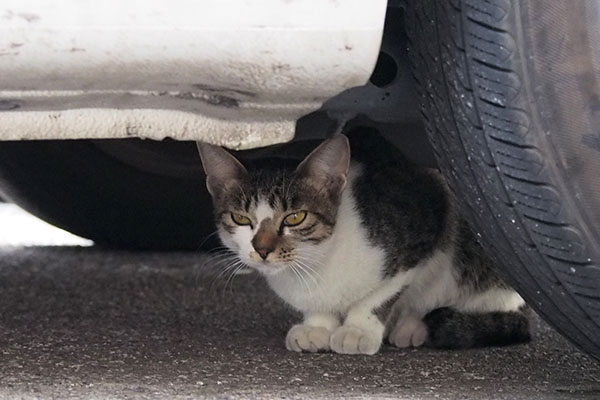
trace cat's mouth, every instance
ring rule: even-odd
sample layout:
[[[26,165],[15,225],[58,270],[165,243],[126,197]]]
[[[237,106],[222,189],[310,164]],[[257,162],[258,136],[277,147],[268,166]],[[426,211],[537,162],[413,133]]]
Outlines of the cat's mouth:
[[[284,263],[268,260],[262,261],[251,261],[248,265],[264,275],[274,275],[283,271],[288,267]]]

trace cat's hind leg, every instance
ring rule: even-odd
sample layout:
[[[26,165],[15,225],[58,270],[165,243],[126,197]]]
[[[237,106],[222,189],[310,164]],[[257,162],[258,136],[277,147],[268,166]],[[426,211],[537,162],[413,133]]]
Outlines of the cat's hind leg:
[[[408,314],[398,319],[398,320],[394,325],[387,337],[390,344],[400,348],[415,347],[419,347],[423,345],[427,339],[428,333],[427,326],[423,320],[421,315],[415,314]]]
[[[446,266],[451,263],[452,255],[444,252],[438,252],[437,254],[415,268],[414,276],[411,282],[399,295],[387,319],[386,326],[386,338],[390,344],[401,348],[422,346],[426,341],[428,334],[428,328],[422,318],[433,309],[451,304],[456,301],[460,294],[456,280],[451,269]]]
[[[444,307],[433,310],[422,318],[414,314],[401,316],[394,325],[387,336],[390,343],[401,348],[426,346],[435,348],[454,349],[460,349],[490,346],[502,346],[530,341],[529,322],[525,310],[482,312],[462,312],[450,307]]]
[[[415,292],[409,290],[400,298],[395,306],[396,314],[390,318],[388,340],[392,344],[401,348],[422,346],[450,349],[459,349],[489,346],[500,346],[530,341],[529,323],[524,302],[516,292],[507,288],[492,288],[477,294],[468,293],[452,301],[441,302],[432,308],[433,303],[428,304],[415,301]],[[428,298],[421,293],[420,300]]]

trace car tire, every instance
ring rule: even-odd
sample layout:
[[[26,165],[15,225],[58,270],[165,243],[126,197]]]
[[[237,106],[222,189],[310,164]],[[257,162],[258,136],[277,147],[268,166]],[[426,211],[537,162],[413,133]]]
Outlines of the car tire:
[[[420,90],[420,104],[427,130],[441,168],[460,201],[463,214],[507,279],[542,317],[583,350],[600,360],[600,178],[600,64],[600,3],[594,1],[502,0],[413,0],[405,2],[405,19],[412,70]]]

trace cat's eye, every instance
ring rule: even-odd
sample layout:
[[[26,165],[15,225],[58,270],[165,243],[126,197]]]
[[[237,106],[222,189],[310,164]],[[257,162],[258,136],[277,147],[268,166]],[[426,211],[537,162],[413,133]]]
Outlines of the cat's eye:
[[[239,214],[233,213],[231,213],[231,217],[234,223],[235,223],[242,226],[247,225],[251,225],[251,220],[247,217]]]
[[[307,212],[303,211],[299,211],[299,212],[292,213],[286,216],[283,221],[283,225],[288,226],[294,226],[298,225],[304,221],[307,215]]]

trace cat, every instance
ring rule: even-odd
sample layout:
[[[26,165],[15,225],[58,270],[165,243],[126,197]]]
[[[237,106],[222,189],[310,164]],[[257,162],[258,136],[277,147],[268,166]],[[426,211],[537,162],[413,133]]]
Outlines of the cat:
[[[351,136],[353,153],[351,161],[349,139],[344,135],[338,134],[323,142],[295,168],[266,166],[248,170],[230,153],[220,147],[198,142],[198,147],[206,175],[207,188],[213,199],[215,219],[221,241],[243,263],[261,273],[275,293],[288,304],[303,315],[303,322],[291,327],[284,342],[288,350],[303,352],[331,351],[346,354],[376,354],[385,340],[400,348],[425,345],[440,348],[464,348],[525,342],[530,339],[528,319],[523,299],[494,272],[493,266],[458,213],[456,201],[437,170],[420,167],[410,162],[382,138],[374,135]]]

